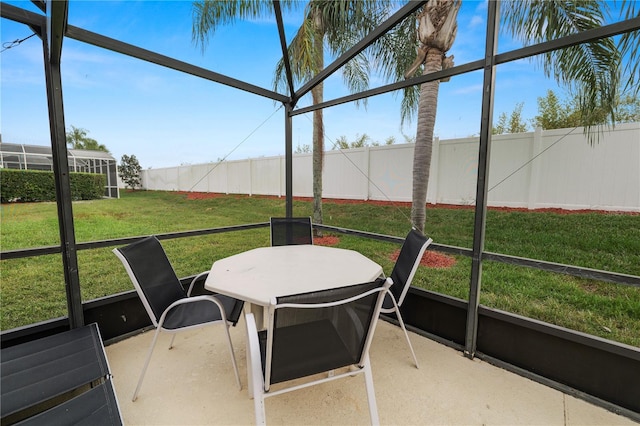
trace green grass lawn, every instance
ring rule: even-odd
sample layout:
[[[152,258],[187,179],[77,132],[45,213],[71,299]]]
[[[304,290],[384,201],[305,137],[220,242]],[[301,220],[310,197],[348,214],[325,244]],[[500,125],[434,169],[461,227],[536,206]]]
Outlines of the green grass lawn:
[[[483,268],[481,304],[636,346],[640,346],[640,289],[632,287],[589,280],[493,262],[485,262]],[[640,276],[640,215],[588,213],[570,214],[495,211],[489,210],[487,220],[485,247],[487,251]],[[74,202],[75,232],[79,242],[262,222],[267,222],[270,216],[283,216],[285,209],[284,198],[238,196],[232,195],[192,201],[183,194],[166,192],[138,191],[120,193],[123,198]],[[66,303],[60,254],[0,262],[2,307],[1,326],[3,330],[66,315]],[[179,277],[186,276],[209,269],[213,260],[256,247],[269,245],[269,229],[254,230],[162,241]],[[2,250],[56,245],[59,238],[55,203],[2,205],[1,240]],[[404,237],[410,228],[410,208],[390,205],[348,204],[324,201],[324,224]],[[79,270],[83,299],[88,300],[133,289],[124,269],[109,248],[79,251]],[[467,209],[427,208],[426,232],[438,243],[470,248],[473,236],[473,210]],[[420,267],[413,285],[467,300],[470,272],[470,258],[458,257],[455,265],[447,269]],[[358,250],[382,265],[388,274],[393,266],[390,256],[400,246],[351,236],[340,235],[339,247]],[[312,205],[308,201],[294,201],[294,216],[312,215]]]

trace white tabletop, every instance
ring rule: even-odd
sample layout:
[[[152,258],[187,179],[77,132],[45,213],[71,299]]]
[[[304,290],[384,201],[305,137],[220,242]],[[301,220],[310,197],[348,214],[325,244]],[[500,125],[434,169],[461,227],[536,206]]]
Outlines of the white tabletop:
[[[268,306],[273,298],[295,294],[322,290],[373,281],[383,273],[382,267],[356,251],[315,245],[291,245],[287,246],[267,247],[255,249],[216,261],[213,265],[204,285],[205,289],[237,298],[257,305]]]

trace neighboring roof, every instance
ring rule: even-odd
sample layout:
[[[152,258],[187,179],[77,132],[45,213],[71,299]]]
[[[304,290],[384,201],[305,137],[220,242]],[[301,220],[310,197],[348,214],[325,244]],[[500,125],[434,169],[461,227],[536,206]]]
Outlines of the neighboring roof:
[[[0,152],[14,154],[32,154],[38,156],[48,156],[52,155],[52,148],[47,146],[32,145],[8,143],[0,142]],[[90,150],[68,149],[68,156],[71,157],[88,159],[87,158],[97,159],[116,160],[109,152]]]

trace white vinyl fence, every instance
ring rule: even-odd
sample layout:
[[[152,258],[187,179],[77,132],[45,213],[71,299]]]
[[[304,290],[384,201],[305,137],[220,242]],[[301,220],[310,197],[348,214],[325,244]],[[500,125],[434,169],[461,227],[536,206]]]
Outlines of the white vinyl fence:
[[[490,206],[537,208],[587,209],[621,211],[640,211],[640,123],[618,124],[614,131],[603,131],[597,143],[590,146],[581,129],[565,129],[493,136],[491,149],[488,202]],[[400,144],[326,152],[323,174],[323,198],[329,198],[411,202],[413,144]],[[143,188],[151,190],[185,191],[285,196],[284,156],[273,157],[144,170],[142,174]],[[427,202],[433,204],[474,204],[479,142],[477,138],[434,141],[428,196]],[[312,154],[296,154],[293,159],[293,196],[312,197]]]

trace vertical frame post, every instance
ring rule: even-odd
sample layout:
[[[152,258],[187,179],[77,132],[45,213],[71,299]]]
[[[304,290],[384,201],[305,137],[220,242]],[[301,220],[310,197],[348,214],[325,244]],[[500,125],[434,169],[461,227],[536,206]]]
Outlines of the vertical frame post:
[[[84,325],[84,319],[80,289],[77,254],[73,216],[66,136],[60,66],[62,43],[67,22],[68,8],[68,1],[46,1],[47,24],[42,35],[43,43],[46,84],[55,185],[63,268],[70,328],[76,328]]]
[[[293,181],[292,160],[293,155],[292,140],[292,114],[291,116],[292,107],[288,102],[285,106],[285,187],[286,209],[286,217],[293,217],[293,194],[292,185]]]
[[[472,260],[471,277],[467,317],[464,355],[469,358],[473,358],[475,353],[477,343],[478,309],[481,285],[482,267],[482,257],[484,245],[487,203],[488,182],[493,106],[495,74],[495,56],[497,48],[499,1],[488,1],[488,12],[483,87],[480,139],[478,163],[478,167]]]

